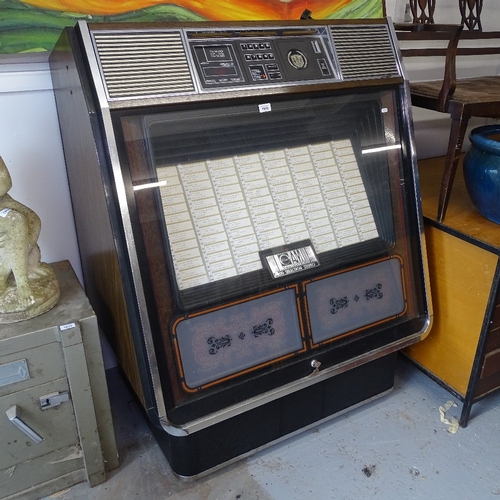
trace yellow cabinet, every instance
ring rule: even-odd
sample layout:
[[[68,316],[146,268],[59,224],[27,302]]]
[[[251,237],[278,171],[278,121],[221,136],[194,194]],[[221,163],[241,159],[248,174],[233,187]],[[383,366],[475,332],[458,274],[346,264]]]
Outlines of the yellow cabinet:
[[[428,374],[450,390],[464,402],[460,424],[466,427],[472,404],[490,392],[500,387],[500,309],[498,291],[500,276],[499,258],[500,252],[500,227],[477,213],[468,197],[460,168],[457,173],[446,217],[442,223],[436,221],[438,195],[443,163],[442,159],[419,161],[419,167],[431,288],[433,300],[434,318],[433,327],[425,340],[406,349],[405,354]]]

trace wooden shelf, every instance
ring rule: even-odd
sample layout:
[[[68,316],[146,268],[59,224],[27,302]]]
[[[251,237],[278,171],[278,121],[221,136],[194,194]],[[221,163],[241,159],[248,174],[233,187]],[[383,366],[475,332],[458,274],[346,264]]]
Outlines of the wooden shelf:
[[[475,239],[480,246],[487,245],[490,251],[500,253],[500,225],[490,221],[478,213],[471,201],[465,186],[461,161],[458,167],[445,219],[441,223],[437,223],[437,214],[440,185],[444,167],[444,157],[438,157],[419,161],[419,169],[423,214],[427,222],[438,225],[441,229],[460,233],[461,237]]]

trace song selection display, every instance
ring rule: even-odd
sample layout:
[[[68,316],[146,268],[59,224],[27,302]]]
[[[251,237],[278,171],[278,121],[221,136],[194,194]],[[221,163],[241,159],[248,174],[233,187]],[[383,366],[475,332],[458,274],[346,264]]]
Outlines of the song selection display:
[[[315,253],[321,253],[376,238],[378,234],[350,139],[290,148],[173,165],[157,166],[158,181],[165,181],[165,185],[160,188],[164,214],[177,283],[181,290],[262,269],[259,251],[307,240],[311,240]]]

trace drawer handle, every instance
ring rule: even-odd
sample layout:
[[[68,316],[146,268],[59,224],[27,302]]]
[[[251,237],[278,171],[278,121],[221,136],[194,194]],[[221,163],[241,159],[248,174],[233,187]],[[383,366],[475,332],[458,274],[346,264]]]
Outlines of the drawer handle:
[[[16,405],[12,405],[6,412],[7,416],[11,422],[23,432],[31,439],[37,444],[44,440],[43,438],[27,425],[20,417],[21,409]]]

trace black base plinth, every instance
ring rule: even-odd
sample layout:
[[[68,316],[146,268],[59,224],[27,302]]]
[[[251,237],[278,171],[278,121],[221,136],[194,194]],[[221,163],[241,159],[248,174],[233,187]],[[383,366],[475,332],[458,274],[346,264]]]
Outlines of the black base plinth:
[[[189,478],[203,474],[237,458],[247,455],[251,452],[349,408],[371,400],[391,390],[394,382],[397,353],[394,353],[362,365],[298,391],[228,419],[189,435],[181,437],[173,436],[152,424],[152,429],[174,472],[179,476]]]

